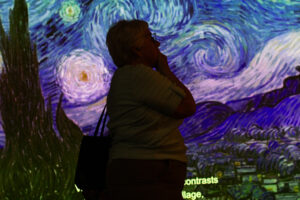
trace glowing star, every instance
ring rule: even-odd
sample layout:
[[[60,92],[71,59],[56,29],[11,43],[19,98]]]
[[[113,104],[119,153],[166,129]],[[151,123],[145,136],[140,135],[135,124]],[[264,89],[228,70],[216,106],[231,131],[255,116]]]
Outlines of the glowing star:
[[[77,2],[70,0],[71,1],[66,1],[62,3],[59,13],[61,18],[66,22],[73,23],[77,21],[79,17],[81,11],[79,6]]]
[[[67,55],[63,56],[58,64],[57,69],[57,80],[60,86],[62,91],[67,99],[72,103],[83,103],[92,102],[95,100],[104,96],[109,88],[111,76],[109,72],[106,68],[105,64],[101,55],[97,55],[93,53],[86,51],[82,49],[78,49],[73,51]]]

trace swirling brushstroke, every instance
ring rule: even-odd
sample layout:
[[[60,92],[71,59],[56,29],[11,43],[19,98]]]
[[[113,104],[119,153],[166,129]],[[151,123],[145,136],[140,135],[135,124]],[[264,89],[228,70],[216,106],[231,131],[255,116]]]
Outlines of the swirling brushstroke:
[[[105,43],[106,39],[106,34],[110,25],[114,24],[116,22],[120,19],[124,19],[128,20],[134,18],[134,8],[132,4],[128,1],[101,1],[95,8],[91,16],[91,20],[87,23],[86,28],[86,41],[89,42],[89,46],[96,49],[98,51],[108,51]]]
[[[102,51],[107,51],[105,43],[106,34],[110,26],[121,19],[131,20],[132,19],[138,19],[147,21],[149,25],[149,29],[156,33],[157,39],[160,41],[167,39],[171,35],[178,35],[178,29],[183,29],[190,21],[192,14],[192,3],[189,1],[170,0],[150,1],[143,0],[139,1],[127,0],[123,1],[103,1],[98,4],[91,15],[91,19],[86,28],[87,32],[86,38],[95,49]],[[168,19],[172,18],[172,20]]]
[[[243,38],[238,35],[233,28],[226,27],[226,26],[219,23],[213,23],[207,22],[207,24],[195,26],[193,26],[188,34],[184,34],[179,38],[174,41],[174,43],[180,44],[181,48],[189,48],[190,50],[185,53],[186,58],[194,63],[192,64],[196,70],[197,77],[203,75],[207,78],[216,77],[226,77],[228,78],[234,76],[240,69],[245,61],[246,47],[242,44],[244,44]]]
[[[41,1],[31,0],[26,0],[28,6],[29,14],[29,23],[31,27],[42,23],[42,24],[46,22],[49,18],[51,18],[54,13],[56,12],[57,2],[56,0],[45,0]]]
[[[238,99],[251,96],[281,87],[284,79],[287,76],[296,74],[295,66],[300,64],[300,60],[299,56],[300,52],[300,32],[293,31],[276,37],[269,41],[261,52],[258,52],[249,65],[240,75],[230,79],[211,79],[201,80],[197,78],[189,85],[196,100],[196,101],[211,100],[217,100],[223,102],[225,102],[229,100]]]
[[[163,39],[167,38],[172,35],[178,35],[178,30],[183,29],[190,23],[194,13],[194,2],[189,0],[184,1],[176,0],[168,0],[148,1],[144,0],[142,1],[132,1],[136,9],[136,13],[138,18],[142,19],[148,22],[150,26],[150,29],[156,33],[157,37]]]
[[[277,3],[278,5],[279,9],[281,7],[280,5],[284,4],[288,5],[292,5],[296,4],[296,2],[291,0],[257,0],[260,4],[265,5],[269,5],[271,4],[274,8],[274,2],[276,6]]]

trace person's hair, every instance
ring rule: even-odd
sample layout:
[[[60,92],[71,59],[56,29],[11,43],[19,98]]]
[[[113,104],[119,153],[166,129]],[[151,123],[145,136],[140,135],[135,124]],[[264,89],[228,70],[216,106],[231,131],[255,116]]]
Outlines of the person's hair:
[[[132,51],[132,47],[136,47],[138,48],[142,46],[144,39],[143,34],[148,27],[148,23],[144,21],[140,20],[122,20],[111,26],[107,34],[106,39],[106,44],[113,61],[117,67],[121,67],[129,63],[133,60],[135,56]]]

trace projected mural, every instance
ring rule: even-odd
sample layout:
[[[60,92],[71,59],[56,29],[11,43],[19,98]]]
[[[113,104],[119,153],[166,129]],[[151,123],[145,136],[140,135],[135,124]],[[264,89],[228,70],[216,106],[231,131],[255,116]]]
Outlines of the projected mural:
[[[300,38],[300,2],[296,0],[224,0],[220,1],[192,0],[61,0],[16,0],[15,8],[9,17],[9,12],[14,6],[14,0],[0,1],[1,22],[3,27],[0,31],[1,45],[0,68],[1,72],[0,93],[0,199],[21,199],[25,196],[31,199],[82,199],[82,194],[74,187],[74,173],[80,140],[83,134],[92,134],[106,100],[111,78],[116,69],[108,52],[105,42],[106,33],[111,25],[121,19],[141,19],[148,22],[151,32],[155,33],[162,52],[167,55],[171,70],[191,91],[197,104],[197,111],[194,116],[185,119],[180,129],[188,149],[188,171],[183,196],[186,199],[300,199]],[[27,8],[28,10],[28,33],[27,30]]]

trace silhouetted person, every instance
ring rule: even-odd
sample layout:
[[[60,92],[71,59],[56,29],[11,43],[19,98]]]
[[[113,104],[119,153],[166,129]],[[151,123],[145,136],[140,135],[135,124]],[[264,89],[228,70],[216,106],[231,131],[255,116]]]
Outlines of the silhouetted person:
[[[182,123],[184,118],[193,115],[196,110],[195,102],[190,92],[176,77],[170,70],[166,56],[161,53],[159,49],[160,43],[153,38],[145,21],[135,20],[128,21],[122,20],[112,26],[107,33],[106,43],[113,61],[118,68],[114,73],[107,99],[107,110],[109,117],[108,127],[113,139],[107,175],[107,191],[111,200],[176,200],[183,199],[181,193],[186,175],[186,148],[183,138],[178,128]]]

